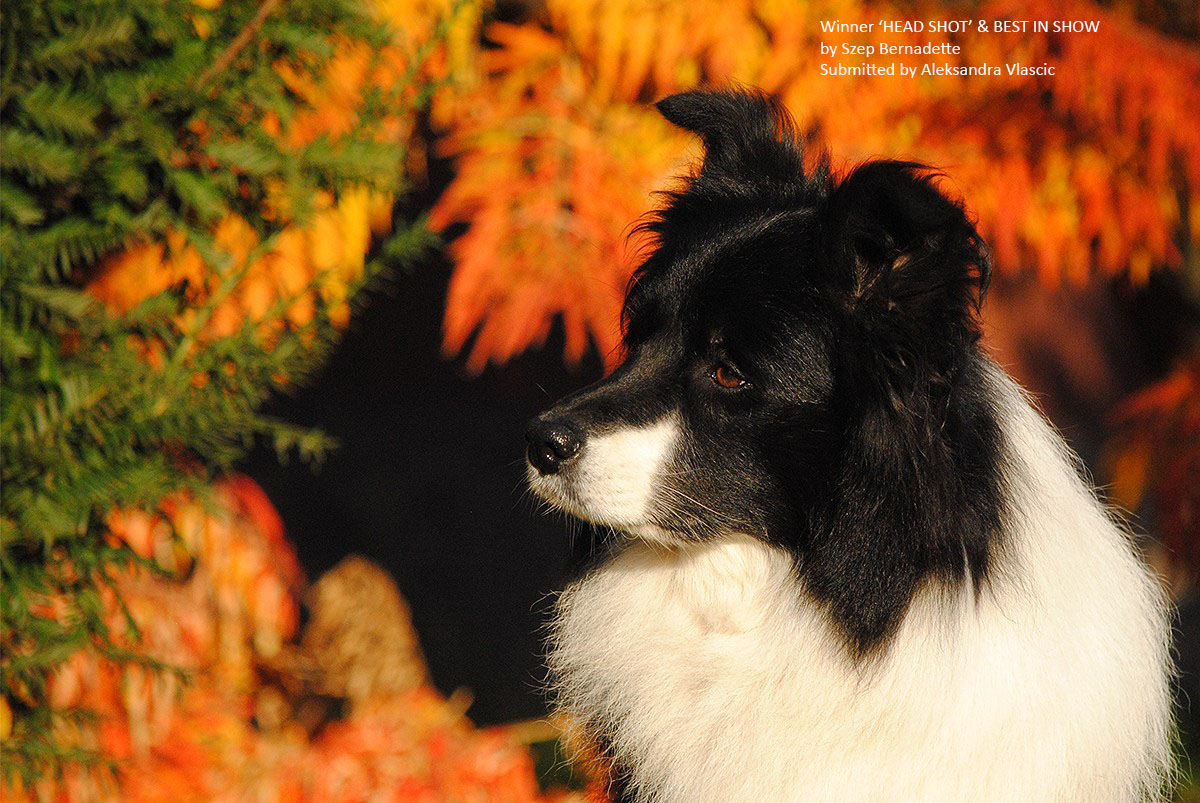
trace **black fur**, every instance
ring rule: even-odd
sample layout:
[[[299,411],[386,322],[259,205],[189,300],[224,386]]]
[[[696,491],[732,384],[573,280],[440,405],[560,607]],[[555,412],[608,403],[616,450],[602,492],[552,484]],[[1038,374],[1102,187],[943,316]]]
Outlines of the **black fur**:
[[[702,167],[644,225],[658,243],[632,280],[623,314],[627,359],[609,378],[557,404],[545,417],[570,420],[588,432],[646,423],[677,410],[684,424],[685,439],[669,481],[689,498],[657,513],[655,523],[683,540],[712,538],[730,531],[750,533],[790,550],[807,589],[823,603],[852,655],[863,657],[884,648],[918,589],[928,583],[983,583],[998,545],[1002,499],[997,422],[984,394],[977,314],[989,275],[985,248],[962,207],[941,193],[930,170],[907,162],[871,161],[835,181],[823,159],[808,173],[788,115],[769,99],[752,92],[695,91],[669,97],[657,104],[664,117],[704,138],[707,153]],[[725,389],[713,380],[715,369],[724,364],[748,380],[740,389]]]

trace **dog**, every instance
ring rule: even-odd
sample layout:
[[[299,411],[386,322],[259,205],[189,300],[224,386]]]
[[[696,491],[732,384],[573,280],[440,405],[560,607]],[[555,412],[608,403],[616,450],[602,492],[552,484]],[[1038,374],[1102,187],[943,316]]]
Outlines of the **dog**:
[[[806,161],[792,121],[777,103],[753,91],[699,90],[667,97],[656,105],[668,121],[703,138],[703,164],[642,223],[655,244],[631,280],[622,314],[624,362],[604,380],[560,401],[530,423],[526,434],[529,486],[560,510],[613,532],[612,546],[555,601],[547,663],[557,706],[603,749],[611,763],[614,797],[640,801],[1134,801],[1162,799],[1169,779],[1171,732],[1169,634],[1164,597],[1122,526],[1106,512],[1069,449],[1018,386],[981,350],[978,314],[990,273],[985,245],[961,204],[941,191],[938,176],[914,163],[873,160],[835,178],[827,157]]]

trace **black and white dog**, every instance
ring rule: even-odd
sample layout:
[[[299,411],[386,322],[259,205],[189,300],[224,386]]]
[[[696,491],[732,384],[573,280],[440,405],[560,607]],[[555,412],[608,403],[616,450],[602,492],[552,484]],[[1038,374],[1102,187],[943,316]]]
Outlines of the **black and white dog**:
[[[751,92],[694,91],[658,103],[666,119],[703,137],[707,152],[701,169],[645,224],[658,243],[630,284],[623,315],[626,360],[610,377],[562,401],[532,422],[527,433],[530,484],[539,496],[570,514],[620,533],[609,555],[560,595],[548,656],[558,705],[608,750],[627,797],[643,801],[1131,801],[1160,799],[1170,764],[1168,629],[1160,590],[1083,478],[1076,460],[1017,385],[980,351],[977,312],[989,273],[984,246],[961,206],[943,195],[926,169],[907,163],[877,160],[834,180],[825,162],[807,172],[791,121],[776,104]]]

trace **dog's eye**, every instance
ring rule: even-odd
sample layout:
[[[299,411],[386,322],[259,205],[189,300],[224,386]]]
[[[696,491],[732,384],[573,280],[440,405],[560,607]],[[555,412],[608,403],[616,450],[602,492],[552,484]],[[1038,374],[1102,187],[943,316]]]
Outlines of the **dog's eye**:
[[[742,387],[747,384],[746,380],[736,368],[727,362],[723,362],[716,367],[711,374],[712,380],[718,385],[727,389],[737,389]]]

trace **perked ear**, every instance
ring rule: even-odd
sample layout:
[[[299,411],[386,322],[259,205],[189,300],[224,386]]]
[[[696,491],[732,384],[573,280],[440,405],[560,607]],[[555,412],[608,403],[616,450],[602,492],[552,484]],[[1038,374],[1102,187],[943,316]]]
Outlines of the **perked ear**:
[[[704,184],[744,185],[760,178],[777,182],[790,177],[803,178],[803,161],[792,118],[778,102],[757,90],[714,90],[699,89],[668,96],[655,105],[668,122],[702,136],[706,151],[704,164],[696,180]]]
[[[942,193],[935,184],[936,174],[918,164],[894,161],[873,161],[854,170],[832,191],[827,210],[830,251],[827,269],[837,272],[830,282],[842,291],[853,329],[871,343],[873,353],[902,364],[874,368],[911,371],[920,363],[934,373],[955,370],[953,363],[969,352],[979,333],[977,314],[990,276],[986,248],[962,206]],[[905,385],[893,370],[885,370],[885,379]]]

